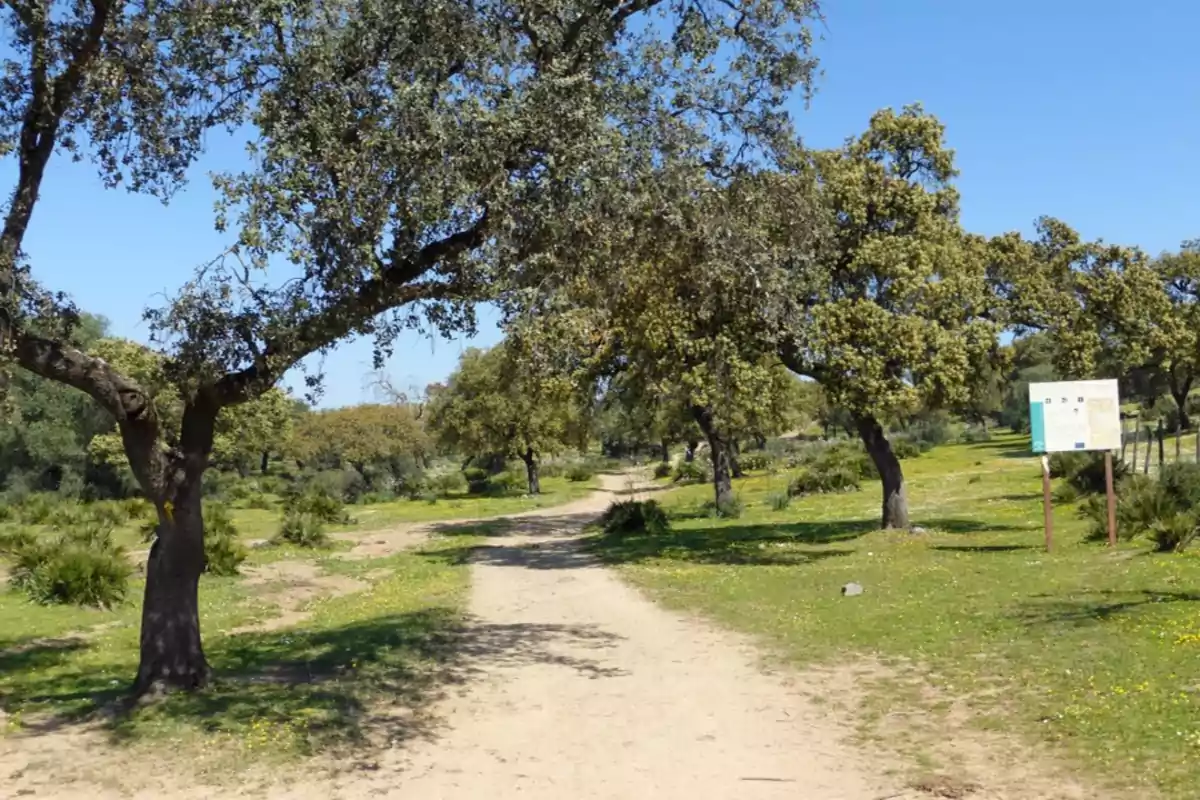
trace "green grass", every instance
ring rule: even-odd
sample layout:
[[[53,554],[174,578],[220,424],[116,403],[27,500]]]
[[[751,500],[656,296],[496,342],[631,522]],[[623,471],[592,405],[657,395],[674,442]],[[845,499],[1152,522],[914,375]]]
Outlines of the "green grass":
[[[232,634],[233,629],[274,615],[276,609],[239,578],[202,578],[201,617],[207,654],[217,679],[205,692],[170,696],[147,706],[125,709],[118,705],[136,669],[139,605],[135,601],[109,613],[32,606],[10,591],[0,596],[0,707],[6,712],[9,729],[20,729],[34,721],[67,723],[101,714],[115,741],[194,755],[194,769],[217,772],[356,746],[426,734],[428,721],[420,712],[440,682],[451,679],[456,668],[453,641],[468,584],[466,568],[439,556],[444,545],[434,544],[426,553],[407,552],[383,559],[348,562],[308,552],[326,570],[368,581],[369,589],[348,595],[318,599],[307,608],[311,616],[294,629]],[[365,711],[378,701],[404,706],[418,713],[374,717]],[[67,632],[85,632],[85,637],[63,637]]]
[[[851,662],[865,655],[895,666],[901,675],[917,671],[936,697],[966,701],[977,725],[1014,731],[1034,742],[1048,741],[1100,782],[1160,789],[1166,798],[1193,798],[1200,775],[1200,554],[1154,555],[1145,543],[1123,545],[1115,551],[1081,541],[1086,526],[1069,506],[1055,510],[1056,548],[1051,555],[1043,551],[1040,467],[1028,454],[1028,439],[1002,435],[987,443],[947,446],[905,463],[913,522],[928,529],[926,536],[874,531],[879,509],[879,484],[867,483],[861,492],[796,499],[786,511],[771,511],[767,498],[786,484],[786,475],[750,478],[736,485],[747,512],[737,520],[711,519],[699,511],[712,489],[694,485],[657,496],[675,516],[671,534],[596,541],[597,552],[669,606],[701,612],[729,626],[762,637],[782,658],[802,666]],[[939,713],[928,692],[898,691],[895,680],[878,683],[866,706],[877,713],[915,702],[931,714]],[[865,595],[843,599],[839,587],[852,580],[864,584]]]

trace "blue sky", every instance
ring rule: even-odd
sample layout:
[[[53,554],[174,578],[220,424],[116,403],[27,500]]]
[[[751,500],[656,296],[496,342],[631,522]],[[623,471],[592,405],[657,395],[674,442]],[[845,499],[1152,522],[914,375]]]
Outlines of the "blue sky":
[[[1001,4],[964,0],[827,0],[817,49],[824,73],[810,108],[795,104],[797,126],[810,146],[831,147],[863,129],[874,109],[919,101],[946,123],[948,142],[957,150],[964,226],[983,235],[1016,229],[1029,233],[1037,215],[1059,216],[1084,234],[1157,252],[1200,234],[1200,163],[1194,146],[1200,139],[1200,56],[1192,46],[1200,21],[1200,4],[1177,0],[1159,0],[1133,5],[1106,0],[1009,0]],[[69,291],[83,308],[109,317],[114,334],[145,340],[141,309],[171,295],[199,264],[221,251],[223,239],[212,231],[212,194],[205,171],[238,166],[241,149],[215,135],[211,152],[200,165],[190,186],[167,207],[153,199],[104,190],[88,167],[57,160],[50,168],[25,246],[38,278],[51,287]],[[398,385],[421,385],[446,377],[467,341],[432,341],[413,334],[400,342],[386,369]],[[372,400],[370,344],[350,341],[325,358],[326,388],[322,405],[334,406]],[[498,339],[492,315],[484,313],[477,343],[487,345]],[[7,163],[0,178],[13,174]]]

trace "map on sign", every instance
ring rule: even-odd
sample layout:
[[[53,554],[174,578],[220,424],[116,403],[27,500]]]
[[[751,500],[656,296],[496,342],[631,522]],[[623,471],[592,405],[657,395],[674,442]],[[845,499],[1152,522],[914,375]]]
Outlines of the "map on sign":
[[[1122,439],[1118,385],[1117,380],[1093,380],[1087,381],[1051,382],[1029,384],[1032,451],[1040,453],[1048,453],[1066,451],[1099,451],[1120,449]]]

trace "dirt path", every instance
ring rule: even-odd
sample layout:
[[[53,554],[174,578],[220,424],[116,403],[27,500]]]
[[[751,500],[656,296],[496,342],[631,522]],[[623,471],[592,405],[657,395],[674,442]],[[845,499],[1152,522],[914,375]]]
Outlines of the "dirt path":
[[[1012,786],[990,756],[1006,750],[1006,742],[994,742],[973,774],[981,785],[911,782],[895,761],[852,746],[857,720],[837,703],[818,704],[812,696],[841,693],[856,673],[838,668],[824,676],[765,671],[756,650],[743,638],[655,605],[590,558],[581,548],[581,528],[630,486],[625,476],[604,476],[605,489],[578,503],[516,515],[509,534],[491,537],[473,556],[470,621],[461,638],[464,682],[429,710],[440,725],[433,735],[371,753],[368,760],[319,765],[239,786],[208,787],[164,774],[112,793],[90,781],[35,796],[64,798],[153,797],[365,800],[380,797],[402,800],[626,800],[928,800],[939,797],[978,800],[1053,800],[1099,796],[1029,773]],[[390,547],[415,544],[437,526],[421,525],[384,540]],[[942,743],[970,744],[953,732],[940,731]],[[76,753],[81,744],[62,741],[63,749]]]
[[[580,551],[579,523],[604,509],[612,496],[601,493],[571,508],[527,517],[512,533],[479,550],[473,569],[472,623],[464,642],[477,677],[463,693],[446,701],[438,713],[446,722],[438,740],[389,754],[371,774],[351,774],[334,789],[334,797],[554,799],[644,798],[860,800],[905,796],[843,742],[852,727],[824,718],[802,694],[759,668],[754,652],[738,639],[655,606]],[[607,489],[624,489],[624,479],[606,477]]]

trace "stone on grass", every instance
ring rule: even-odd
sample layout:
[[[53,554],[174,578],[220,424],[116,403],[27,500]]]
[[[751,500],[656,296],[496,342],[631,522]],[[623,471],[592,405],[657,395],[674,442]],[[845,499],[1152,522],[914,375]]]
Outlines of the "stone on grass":
[[[864,590],[863,586],[854,582],[843,585],[841,592],[843,596],[857,596],[863,594]]]

